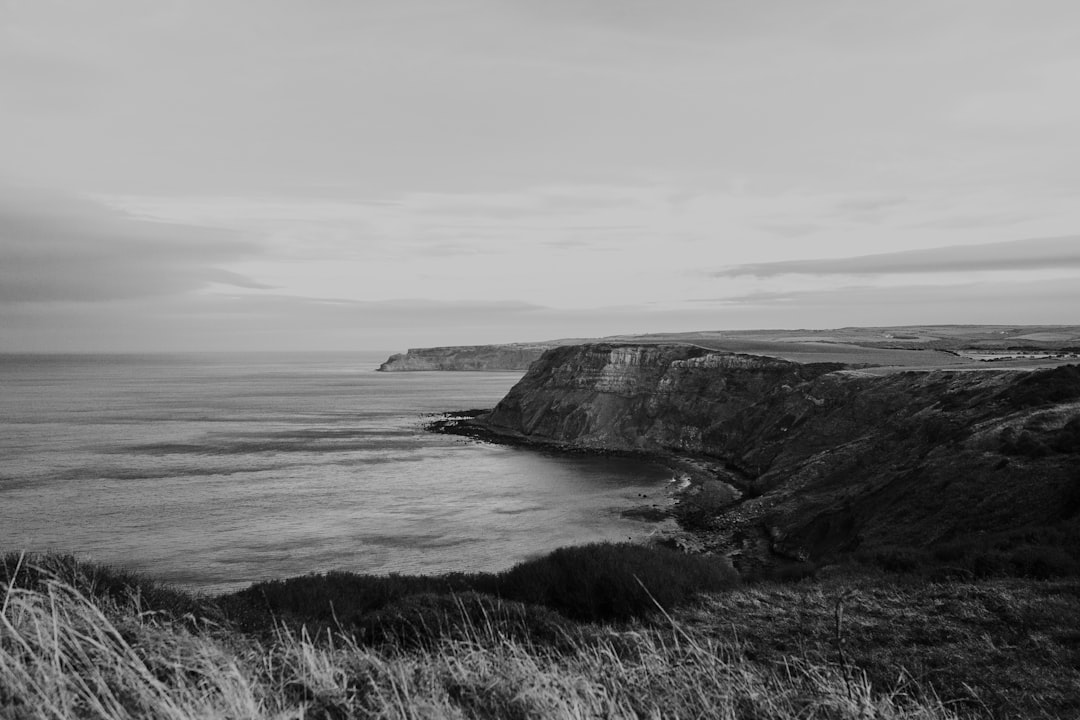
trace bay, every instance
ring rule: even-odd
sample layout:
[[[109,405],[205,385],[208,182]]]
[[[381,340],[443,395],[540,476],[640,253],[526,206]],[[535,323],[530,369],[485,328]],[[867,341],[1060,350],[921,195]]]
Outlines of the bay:
[[[651,524],[620,517],[622,509],[659,500],[671,473],[662,467],[626,458],[571,457],[429,433],[422,427],[436,412],[493,406],[520,377],[512,373],[378,373],[373,370],[388,352],[231,355],[0,355],[0,551],[57,551],[132,569],[187,588],[207,592],[230,591],[259,580],[335,570],[376,573],[429,573],[500,570],[560,546],[606,540],[641,539],[652,530]]]

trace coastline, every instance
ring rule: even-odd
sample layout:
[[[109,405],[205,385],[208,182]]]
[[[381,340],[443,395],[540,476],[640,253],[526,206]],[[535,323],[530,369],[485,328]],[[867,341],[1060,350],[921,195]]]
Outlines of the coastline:
[[[594,448],[538,439],[510,430],[499,430],[479,421],[479,416],[489,413],[489,408],[443,412],[422,427],[428,432],[465,437],[476,441],[574,455],[629,458],[665,467],[673,473],[662,503],[643,504],[624,511],[623,516],[653,523],[655,527],[648,537],[646,543],[693,553],[705,553],[710,546],[715,546],[716,532],[701,521],[702,516],[721,507],[737,503],[742,497],[743,493],[725,479],[731,478],[721,461],[662,451]]]

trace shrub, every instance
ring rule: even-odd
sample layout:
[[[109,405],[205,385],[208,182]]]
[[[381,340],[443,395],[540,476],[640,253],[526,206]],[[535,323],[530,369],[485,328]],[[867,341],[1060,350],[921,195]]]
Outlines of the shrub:
[[[1080,398],[1080,365],[1064,365],[1055,368],[1029,372],[1001,392],[1000,397],[1013,407],[1018,409],[1052,403],[1064,402]]]
[[[875,564],[887,572],[898,573],[908,573],[913,572],[927,564],[927,559],[923,553],[911,548],[890,548],[879,551],[875,554],[873,559]]]
[[[366,614],[380,610],[408,596],[427,593],[448,594],[472,590],[474,577],[458,573],[440,576],[413,576],[393,574],[384,576],[365,575],[336,571],[323,574],[315,574],[254,584],[245,589],[222,597],[219,602],[230,620],[242,629],[272,634],[278,621],[297,626],[306,624],[311,629],[359,626]]]
[[[969,432],[963,424],[941,415],[936,415],[931,417],[916,419],[915,434],[925,442],[931,445],[937,445],[956,442],[964,437]]]
[[[953,569],[968,572],[975,578],[1005,577],[1009,576],[1042,579],[1080,575],[1080,556],[1076,529],[1065,526],[1035,528],[1015,533],[952,541],[935,547],[932,554],[933,560],[946,565]]]
[[[1080,453],[1080,417],[1072,419],[1061,428],[1052,441],[1052,446],[1054,450],[1060,453]]]
[[[1072,555],[1061,548],[1055,547],[1024,545],[1012,551],[1009,558],[1014,574],[1037,579],[1046,579],[1080,574],[1080,562]]]
[[[510,601],[542,606],[576,620],[618,621],[649,615],[657,610],[657,604],[667,610],[690,600],[699,593],[731,588],[737,583],[737,573],[723,560],[713,557],[685,554],[673,550],[626,544],[596,544],[560,549],[500,573],[454,574],[438,576],[375,576],[336,572],[261,583],[219,599],[231,621],[250,631],[272,632],[276,622],[325,628],[367,626],[367,615],[399,604],[406,597],[418,595],[458,595],[469,592],[480,593]]]
[[[573,619],[602,621],[621,620],[648,615],[656,611],[658,605],[666,610],[688,601],[699,593],[728,589],[737,583],[737,574],[726,563],[714,557],[686,554],[665,548],[654,548],[625,543],[621,544],[596,544],[559,549],[544,557],[523,563],[499,575],[495,592],[502,597],[547,606]]]
[[[432,649],[445,640],[470,640],[479,632],[485,637],[509,639],[526,645],[536,644],[566,650],[575,648],[583,631],[552,610],[471,592],[453,595],[428,593],[408,596],[366,616],[358,623],[356,639],[368,645],[391,645],[396,647]]]
[[[1051,451],[1043,442],[1033,436],[1030,431],[1024,429],[1015,440],[1006,440],[1002,443],[1001,452],[1006,455],[1023,456],[1031,458],[1040,458],[1049,455]]]

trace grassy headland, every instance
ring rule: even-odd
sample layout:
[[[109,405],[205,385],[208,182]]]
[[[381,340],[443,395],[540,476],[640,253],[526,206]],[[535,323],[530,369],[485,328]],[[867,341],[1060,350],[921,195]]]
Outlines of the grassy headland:
[[[500,575],[455,575],[436,578],[315,575],[256,586],[215,599],[190,595],[128,573],[57,556],[5,557],[0,572],[0,718],[130,717],[487,718],[624,717],[867,718],[1075,717],[1080,710],[1080,582],[1074,579],[1043,581],[1011,578],[941,583],[917,576],[851,568],[797,583],[760,582],[738,587],[723,571],[688,572],[679,593],[653,603],[649,595],[670,577],[672,555],[626,545],[565,550]],[[610,583],[619,589],[652,587],[634,602],[616,607],[596,602],[600,585]],[[603,584],[587,582],[598,571],[607,572]]]

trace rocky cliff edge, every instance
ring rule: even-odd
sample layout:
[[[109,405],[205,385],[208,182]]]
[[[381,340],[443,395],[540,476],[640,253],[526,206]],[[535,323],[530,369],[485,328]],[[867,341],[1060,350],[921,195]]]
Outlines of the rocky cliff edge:
[[[1080,367],[1073,365],[1034,371],[999,370],[910,372],[874,375],[835,364],[801,364],[768,357],[721,352],[691,346],[594,344],[553,348],[544,354],[495,409],[469,422],[494,434],[575,448],[644,451],[707,459],[716,469],[716,480],[734,489],[732,493],[703,493],[700,485],[683,501],[683,519],[693,525],[709,550],[726,553],[745,566],[786,560],[821,561],[849,552],[901,547],[930,548],[974,536],[999,537],[1004,533],[1076,531],[1080,509]]]

